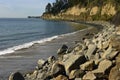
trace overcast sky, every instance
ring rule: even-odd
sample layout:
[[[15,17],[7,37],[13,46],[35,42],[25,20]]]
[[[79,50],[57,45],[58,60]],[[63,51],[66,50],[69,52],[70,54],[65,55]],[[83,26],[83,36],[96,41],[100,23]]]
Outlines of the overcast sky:
[[[21,18],[23,18],[29,16],[39,16],[40,15],[44,12],[46,4],[49,2],[53,3],[52,2],[56,0],[0,0],[0,18],[18,18],[16,17]]]

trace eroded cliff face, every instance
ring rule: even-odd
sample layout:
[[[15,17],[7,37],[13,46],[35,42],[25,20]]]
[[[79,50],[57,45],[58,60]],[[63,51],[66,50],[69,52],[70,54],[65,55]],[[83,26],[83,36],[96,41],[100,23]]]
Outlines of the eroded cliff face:
[[[100,20],[106,20],[104,21],[108,20],[106,21],[110,20],[109,21],[115,16],[117,12],[116,7],[116,5],[110,2],[111,3],[107,3],[101,6],[95,6],[97,5],[93,6],[87,6],[85,7],[78,5],[72,7],[67,9],[68,10],[63,10],[59,13],[57,15],[47,14],[47,13],[42,15],[42,18],[45,19],[60,20],[82,20],[87,21],[85,20],[89,21]]]

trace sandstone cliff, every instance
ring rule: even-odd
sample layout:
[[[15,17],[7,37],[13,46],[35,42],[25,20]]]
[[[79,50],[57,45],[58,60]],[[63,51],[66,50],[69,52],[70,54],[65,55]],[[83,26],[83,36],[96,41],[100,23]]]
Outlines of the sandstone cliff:
[[[119,9],[119,3],[117,3],[116,1],[108,0],[107,0],[102,2],[101,0],[101,3],[93,2],[91,2],[87,5],[83,6],[82,4],[78,4],[73,6],[66,9],[61,10],[60,12],[55,15],[52,13],[43,13],[42,17],[43,19],[62,20],[78,20],[87,21],[85,20],[89,21],[102,20],[107,21],[111,21],[116,22],[116,17],[118,21],[119,17],[118,18]],[[92,0],[95,1],[97,0]]]

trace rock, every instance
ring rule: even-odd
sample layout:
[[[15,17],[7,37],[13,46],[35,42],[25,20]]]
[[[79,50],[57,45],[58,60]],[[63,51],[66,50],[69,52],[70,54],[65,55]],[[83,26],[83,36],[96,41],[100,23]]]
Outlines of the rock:
[[[85,73],[85,71],[78,69],[74,70],[73,70],[70,72],[69,79],[71,79],[83,77],[83,76]]]
[[[110,43],[112,46],[114,48],[119,51],[120,51],[120,36],[115,35],[111,38]]]
[[[120,67],[120,51],[118,55],[116,58],[116,66],[119,67]]]
[[[112,68],[109,75],[109,80],[120,80],[120,67],[115,66],[115,67]]]
[[[102,49],[106,49],[109,45],[110,42],[108,41],[106,41],[102,43]]]
[[[23,76],[20,72],[14,72],[16,73],[13,73],[9,76],[9,80],[25,80]]]
[[[52,67],[51,73],[53,73],[51,75],[55,77],[61,74],[65,75],[65,73],[66,75],[64,66],[58,63],[54,63]]]
[[[100,40],[97,45],[98,50],[99,49],[102,49],[102,42]]]
[[[84,63],[85,64],[80,65],[80,69],[89,71],[92,70],[93,70],[95,64],[93,60],[91,60]]]
[[[119,35],[120,35],[120,31],[117,31],[116,34]]]
[[[107,59],[113,60],[119,53],[118,51],[112,51],[107,57]]]
[[[96,49],[96,45],[92,44],[89,44],[88,46],[88,50],[86,54],[85,54],[88,59],[90,60],[92,55],[93,55]]]
[[[36,69],[35,71],[34,71],[31,73],[26,74],[26,78],[28,79],[32,79],[32,80],[37,78],[38,72]]]
[[[107,57],[112,51],[112,49],[113,51],[112,46],[108,46],[110,47],[103,53],[102,57],[103,59]]]
[[[51,63],[55,61],[57,59],[53,56],[51,56],[48,58],[48,62]]]
[[[37,79],[43,79],[44,80],[46,78],[47,74],[46,73],[48,72],[39,72],[37,76]]]
[[[84,42],[87,47],[90,43],[90,40],[89,39],[85,39]]]
[[[67,80],[69,79],[65,76],[63,75],[59,75],[55,78],[53,79],[56,80]]]
[[[80,43],[78,44],[77,45],[73,50],[72,53],[76,54],[80,54],[83,50],[85,47],[83,44]]]
[[[38,67],[41,68],[42,68],[42,66],[47,62],[42,59],[39,59],[37,63],[38,63]]]
[[[62,55],[65,54],[68,49],[68,46],[64,44],[63,44],[61,48],[59,49],[58,49],[57,53],[58,55]]]
[[[109,76],[109,80],[120,80],[120,53],[116,58],[116,64],[111,70]]]
[[[116,33],[118,35],[120,35],[120,27],[117,27],[116,30],[117,30]]]
[[[112,67],[112,62],[110,60],[104,59],[106,60],[102,60],[99,64],[98,68],[92,71],[93,73],[98,74],[104,74],[108,72],[109,72],[111,65]]]
[[[100,54],[98,53],[97,52],[94,56],[94,59],[97,60],[101,58]]]
[[[69,74],[69,72],[70,72],[75,69],[79,69],[79,65],[83,64],[86,60],[85,56],[83,55],[74,55],[70,56],[65,62],[63,62],[64,67],[65,66],[66,73]]]
[[[89,72],[87,73],[83,76],[83,80],[95,80],[96,78],[97,77],[93,74],[95,73]]]

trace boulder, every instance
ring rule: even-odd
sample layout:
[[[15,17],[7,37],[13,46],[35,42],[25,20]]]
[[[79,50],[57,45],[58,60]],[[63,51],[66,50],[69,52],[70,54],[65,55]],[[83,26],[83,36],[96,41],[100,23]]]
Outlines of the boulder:
[[[113,49],[112,50],[112,46],[108,46],[110,47],[103,53],[102,58],[104,59],[111,53]]]
[[[95,64],[93,60],[91,60],[84,63],[85,64],[80,65],[80,69],[89,71],[92,70],[93,70]]]
[[[57,59],[53,56],[51,56],[47,59],[49,63],[51,63],[55,61]]]
[[[38,74],[38,71],[36,69],[32,74],[28,76],[30,79],[36,79]]]
[[[85,71],[78,69],[74,70],[73,70],[70,72],[69,79],[79,78],[84,76],[85,72]]]
[[[109,75],[109,80],[120,80],[120,71],[119,67],[116,66],[112,68]]]
[[[51,72],[51,75],[55,77],[61,74],[65,75],[66,73],[65,74],[65,70],[64,66],[56,62],[56,63],[53,64]]]
[[[42,68],[42,66],[47,62],[42,59],[39,59],[37,63],[38,63],[38,68]]]
[[[117,29],[116,34],[119,35],[120,35],[120,27],[117,27]]]
[[[106,49],[109,45],[109,41],[106,41],[102,43],[102,49]]]
[[[98,39],[97,47],[98,49],[102,49],[102,41],[101,40],[99,41]]]
[[[112,67],[112,62],[110,60],[104,59],[106,60],[103,60],[99,63],[98,68],[92,71],[93,73],[98,74],[104,74],[110,71],[111,65]]]
[[[113,60],[119,53],[118,51],[112,51],[107,57],[107,59]]]
[[[62,75],[58,75],[57,77],[52,80],[68,80],[68,78],[66,76]]]
[[[116,65],[110,70],[109,79],[110,80],[120,80],[120,53],[116,58]]]
[[[43,80],[49,75],[45,74],[48,72],[39,72],[37,76],[37,79],[41,79]]]
[[[87,53],[85,54],[88,59],[90,60],[92,55],[93,55],[96,49],[96,45],[92,44],[89,44],[88,47]]]
[[[94,59],[97,60],[101,58],[100,53],[96,53],[94,56]]]
[[[62,55],[65,54],[68,49],[68,46],[64,44],[63,44],[61,48],[59,49],[58,49],[57,53],[58,55]]]
[[[120,51],[120,36],[115,35],[113,36],[112,37],[110,41],[110,45],[111,43],[112,47],[119,51]]]
[[[96,75],[95,77],[94,73],[90,72],[88,72],[83,76],[83,80],[96,80]]]
[[[16,73],[13,73],[9,76],[9,80],[25,80],[23,76],[20,72],[14,72]]]
[[[82,63],[86,62],[86,59],[84,55],[71,55],[67,60],[63,62],[63,64],[65,67],[66,73],[69,74],[69,72],[70,72],[75,69],[79,69],[79,65],[84,64]]]

